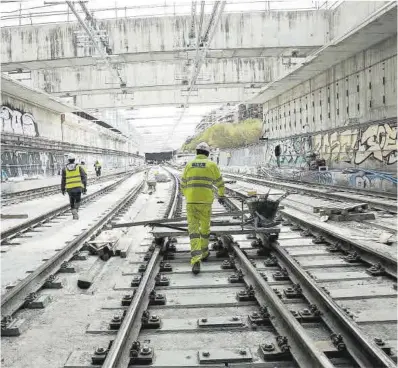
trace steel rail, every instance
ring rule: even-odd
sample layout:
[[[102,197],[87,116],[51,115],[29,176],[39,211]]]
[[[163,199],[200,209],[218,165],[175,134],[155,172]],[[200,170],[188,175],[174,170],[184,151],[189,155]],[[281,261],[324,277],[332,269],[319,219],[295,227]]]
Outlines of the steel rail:
[[[143,302],[148,296],[154,283],[155,271],[159,268],[159,264],[161,259],[161,255],[164,244],[163,242],[158,242],[152,255],[149,261],[145,272],[142,278],[138,288],[135,293],[131,304],[128,308],[117,335],[113,342],[111,347],[101,368],[112,368],[125,366],[129,363],[123,365],[120,359],[126,358],[125,350],[128,350],[131,343],[137,339],[140,329],[142,312],[146,309],[146,303]],[[168,211],[167,218],[172,218],[176,209],[179,196],[178,186],[179,186],[177,176],[169,172],[174,178],[174,194],[169,206]]]
[[[10,228],[1,232],[0,236],[2,245],[5,241],[15,237],[21,233],[25,232],[31,228],[35,227],[39,224],[44,223],[53,218],[69,210],[71,205],[67,204],[56,208],[32,219],[23,223]],[[116,182],[82,198],[82,203],[84,203],[95,198],[103,193],[114,189],[129,177],[130,175],[122,178]]]
[[[285,265],[293,274],[302,287],[319,308],[323,313],[323,318],[330,326],[332,331],[339,331],[342,335],[348,350],[360,367],[365,368],[369,367],[388,368],[396,368],[396,364],[378,347],[374,341],[369,340],[360,330],[357,324],[345,313],[341,309],[329,295],[317,285],[315,281],[294,261],[293,257],[286,252],[277,242],[269,244],[272,250],[280,257]],[[329,314],[334,315],[331,318]]]
[[[397,213],[397,206],[395,202],[392,204],[387,204],[378,202],[374,195],[368,195],[372,198],[362,198],[358,199],[354,198],[348,194],[338,193],[323,192],[319,189],[306,187],[300,188],[294,187],[295,184],[292,184],[276,182],[265,179],[258,179],[250,177],[231,174],[223,174],[225,175],[239,180],[261,185],[266,185],[272,188],[272,187],[282,189],[288,189],[306,192],[313,195],[328,199],[344,200],[350,202],[363,202],[368,204],[372,208],[390,212]],[[356,193],[362,195],[367,195],[366,193]],[[381,199],[386,199],[385,197],[381,197]],[[302,183],[295,185],[303,185]]]
[[[56,193],[60,192],[60,184],[46,186],[15,192],[2,194],[1,199],[2,203],[1,204],[2,207],[8,206],[14,204],[6,202],[28,200],[40,197],[47,194]],[[130,171],[106,175],[99,178],[89,178],[87,183],[94,184],[100,183],[102,182],[125,175],[135,173],[135,170],[128,170]],[[20,203],[19,201],[15,203]]]
[[[75,251],[79,249],[90,237],[104,227],[121,208],[131,199],[139,194],[143,185],[143,181],[117,202],[109,212],[102,216],[100,220],[95,224],[83,232],[70,242],[61,250],[44,263],[31,274],[8,292],[1,296],[1,316],[13,315],[24,303],[26,298],[30,293],[35,292],[41,288],[47,278],[58,271],[62,263],[72,257]]]
[[[333,331],[339,331],[343,337],[349,352],[361,368],[373,367],[388,368],[396,368],[395,364],[375,343],[371,341],[363,334],[355,323],[347,317],[330,296],[319,287],[316,283],[294,260],[277,242],[273,243],[268,242],[264,235],[259,234],[263,241],[263,243],[268,245],[283,261],[286,267],[295,277],[305,289],[309,300],[316,300],[316,304],[322,307],[324,320],[329,325]],[[256,272],[256,269],[251,265],[249,260],[245,259],[242,262],[248,272]],[[239,259],[246,258],[237,245],[232,245],[233,249],[237,255]],[[263,286],[267,286],[264,280],[259,276]],[[285,211],[280,209],[280,213],[285,217]],[[231,202],[232,206],[238,209],[238,207]],[[318,229],[321,233],[324,229]],[[256,279],[256,284],[260,285]],[[293,328],[290,330],[296,332]]]
[[[235,254],[246,276],[254,283],[256,291],[260,291],[262,301],[267,303],[267,306],[276,318],[274,319],[278,332],[289,336],[289,344],[294,357],[300,367],[333,368],[334,366],[322,351],[317,348],[313,340],[309,337],[307,332],[291,313],[285,305],[274,292],[245,255],[236,243],[233,243],[232,238],[228,236],[221,237],[223,243],[227,248],[231,248]]]
[[[282,209],[278,211],[282,216],[304,228],[308,229],[314,233],[322,235],[326,239],[330,239],[332,243],[338,241],[344,251],[351,251],[355,250],[360,256],[362,260],[371,265],[373,264],[380,263],[392,277],[397,278],[397,270],[398,264],[396,259],[375,250],[365,245],[354,239],[351,239],[337,232],[316,225],[298,216],[289,213],[287,209]]]

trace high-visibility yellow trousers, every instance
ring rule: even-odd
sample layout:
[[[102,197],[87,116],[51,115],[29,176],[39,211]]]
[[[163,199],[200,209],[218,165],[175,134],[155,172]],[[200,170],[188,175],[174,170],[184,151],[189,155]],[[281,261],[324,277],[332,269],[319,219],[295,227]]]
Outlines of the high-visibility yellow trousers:
[[[208,255],[209,250],[208,250],[210,230],[211,216],[212,204],[198,204],[188,203],[186,207],[187,212],[188,228],[189,235],[190,239],[191,253],[191,263],[192,265],[200,261]]]

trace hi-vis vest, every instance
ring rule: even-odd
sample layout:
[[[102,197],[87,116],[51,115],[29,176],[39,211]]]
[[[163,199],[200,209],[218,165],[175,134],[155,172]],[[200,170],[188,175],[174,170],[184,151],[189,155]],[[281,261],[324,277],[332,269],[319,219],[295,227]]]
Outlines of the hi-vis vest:
[[[81,179],[80,170],[80,166],[75,164],[75,168],[71,170],[69,170],[68,166],[70,167],[72,166],[67,165],[65,169],[66,183],[65,188],[68,189],[76,188],[80,187],[83,188],[83,184]]]
[[[216,164],[210,160],[204,155],[197,155],[195,159],[186,165],[181,181],[181,188],[184,195],[186,197],[187,203],[212,203],[214,199],[214,192],[213,194],[214,187],[217,187],[219,196],[224,196],[225,189],[223,180],[220,171]]]
[[[102,165],[98,162],[96,162],[94,166],[96,167],[94,168],[100,168],[101,166]]]
[[[87,173],[87,170],[85,165],[81,165],[79,166],[83,169],[84,173],[88,174]]]

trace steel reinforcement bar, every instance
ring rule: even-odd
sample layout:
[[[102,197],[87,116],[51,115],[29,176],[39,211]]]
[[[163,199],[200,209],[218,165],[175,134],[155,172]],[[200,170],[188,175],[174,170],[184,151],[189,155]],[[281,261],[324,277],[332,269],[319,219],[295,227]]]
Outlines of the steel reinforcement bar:
[[[35,292],[41,288],[47,278],[51,275],[57,272],[60,268],[62,263],[72,257],[75,251],[79,250],[90,237],[95,234],[108,224],[112,219],[125,205],[128,201],[138,196],[143,186],[143,182],[141,182],[126,195],[114,205],[110,212],[102,216],[100,220],[94,225],[84,231],[47,261],[8,292],[1,296],[1,313],[2,317],[9,316],[15,313],[24,303],[27,296],[31,293]],[[113,186],[117,184],[116,182]]]

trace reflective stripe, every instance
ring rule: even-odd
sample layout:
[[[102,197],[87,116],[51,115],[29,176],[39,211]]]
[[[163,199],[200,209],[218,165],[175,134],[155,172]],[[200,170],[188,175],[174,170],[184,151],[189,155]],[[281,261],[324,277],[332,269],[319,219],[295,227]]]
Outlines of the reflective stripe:
[[[191,251],[191,255],[192,257],[201,255],[202,253],[202,251],[200,250],[193,250],[195,251]]]
[[[210,235],[211,234],[200,234],[201,236],[201,238],[205,239],[209,239]]]
[[[219,178],[214,181],[214,182],[218,183],[216,182],[223,181],[223,179],[221,175]]]
[[[200,239],[200,234],[194,233],[193,233],[189,235],[190,239]]]
[[[80,180],[77,180],[73,181],[68,181],[67,184],[81,183],[81,181]]]
[[[213,189],[213,186],[208,184],[202,184],[196,183],[194,184],[189,184],[184,187],[187,188],[202,188]]]
[[[189,177],[185,180],[187,181],[196,180],[201,180],[213,182],[213,179],[208,177],[196,176],[191,176],[193,177]]]

